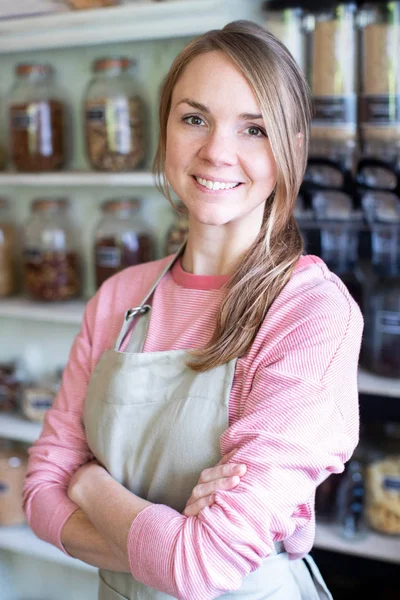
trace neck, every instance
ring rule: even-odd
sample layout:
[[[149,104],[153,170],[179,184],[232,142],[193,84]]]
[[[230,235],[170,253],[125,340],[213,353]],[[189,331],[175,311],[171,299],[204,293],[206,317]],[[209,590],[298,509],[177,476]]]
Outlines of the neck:
[[[194,222],[192,227],[189,222],[189,233],[187,242],[181,262],[182,268],[186,272],[197,275],[210,275],[214,276],[227,275],[231,275],[235,270],[240,261],[255,241],[259,232],[259,228],[252,232],[250,230],[245,237],[232,235],[232,232],[224,231],[224,227],[200,227]]]

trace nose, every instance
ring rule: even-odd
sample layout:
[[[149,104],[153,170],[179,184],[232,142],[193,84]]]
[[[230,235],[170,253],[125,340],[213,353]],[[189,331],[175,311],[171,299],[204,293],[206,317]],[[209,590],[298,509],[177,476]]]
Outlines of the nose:
[[[225,132],[216,129],[209,132],[202,145],[199,152],[199,157],[206,162],[215,166],[234,166],[238,163],[237,148],[236,143],[232,136]]]

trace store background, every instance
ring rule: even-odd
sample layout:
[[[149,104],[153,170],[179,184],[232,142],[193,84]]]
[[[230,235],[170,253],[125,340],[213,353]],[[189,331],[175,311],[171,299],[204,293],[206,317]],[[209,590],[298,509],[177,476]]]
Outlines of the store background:
[[[24,291],[22,278],[21,237],[17,264],[17,294],[0,300],[0,361],[3,365],[15,360],[22,367],[31,387],[53,384],[56,371],[64,366],[73,338],[78,330],[85,300],[95,292],[93,251],[94,235],[103,201],[119,197],[132,197],[141,199],[143,219],[154,232],[157,258],[164,255],[167,235],[177,216],[154,188],[150,170],[157,139],[157,110],[160,84],[174,57],[192,36],[237,18],[249,18],[268,27],[290,45],[291,49],[308,74],[316,12],[327,21],[349,9],[349,3],[334,3],[333,12],[321,11],[321,2],[263,2],[256,0],[179,0],[160,2],[125,2],[114,8],[70,12],[66,4],[58,0],[23,0],[16,7],[8,0],[1,0],[0,6],[0,42],[0,96],[1,102],[0,145],[7,154],[9,146],[7,105],[15,78],[14,70],[17,64],[26,62],[51,63],[70,107],[73,121],[71,160],[61,171],[41,174],[17,172],[9,161],[0,175],[1,197],[8,199],[12,219],[20,232],[29,219],[32,200],[36,198],[69,198],[72,216],[81,240],[84,263],[83,298],[65,303],[40,303],[32,301]],[[357,598],[368,592],[388,600],[399,596],[400,537],[396,535],[372,531],[364,518],[367,465],[390,456],[394,462],[390,494],[395,508],[392,529],[399,534],[400,504],[398,485],[400,478],[400,439],[395,424],[400,422],[400,372],[389,378],[362,371],[360,375],[360,402],[363,426],[361,443],[343,478],[328,482],[319,492],[317,502],[319,523],[314,554],[337,599]],[[82,103],[88,83],[92,76],[91,65],[99,57],[117,55],[138,59],[134,73],[148,111],[149,144],[146,163],[136,172],[112,173],[92,171],[85,151]],[[96,571],[65,557],[57,550],[35,539],[24,525],[0,526],[0,600],[88,600],[96,597]],[[328,249],[321,246],[321,225],[337,233],[346,230],[345,224],[361,208],[358,203],[344,219],[342,201],[340,218],[317,220],[312,212],[315,187],[324,187],[325,170],[318,171],[314,182],[303,189],[304,210],[297,213],[311,252],[340,251],[349,238],[341,237],[336,248],[332,234]],[[13,442],[12,455],[17,453],[16,441],[25,447],[38,436],[41,424],[32,422],[15,412],[6,412],[4,386],[0,394],[0,438]],[[359,280],[371,282],[371,225],[363,216],[355,219],[361,230],[360,262],[351,265]],[[355,175],[360,154],[358,144],[351,150],[330,143],[325,131],[322,153],[331,158],[342,158]],[[338,56],[344,69],[339,78],[354,87],[352,93],[360,92],[361,78],[353,78],[351,55],[344,46]],[[395,79],[391,98],[400,98],[400,21],[396,21],[395,38],[399,52],[394,58]],[[391,338],[395,368],[400,331],[392,327]],[[394,278],[390,285],[397,301],[397,317],[400,321],[399,283]],[[390,207],[392,235],[399,237],[396,210]],[[4,459],[0,463],[0,480],[7,481],[11,471]],[[2,507],[6,495],[0,491],[0,520],[6,523],[9,516]],[[354,54],[355,73],[362,70],[358,42]],[[352,130],[351,118],[336,127],[336,131]],[[336,195],[330,208],[335,212],[342,197]],[[400,152],[397,147],[393,162],[399,170]],[[296,9],[301,5],[310,12],[300,15]],[[400,2],[390,4],[400,15]],[[330,64],[322,74],[329,80]],[[300,30],[300,22],[308,31],[307,35]],[[32,17],[27,13],[51,13]]]

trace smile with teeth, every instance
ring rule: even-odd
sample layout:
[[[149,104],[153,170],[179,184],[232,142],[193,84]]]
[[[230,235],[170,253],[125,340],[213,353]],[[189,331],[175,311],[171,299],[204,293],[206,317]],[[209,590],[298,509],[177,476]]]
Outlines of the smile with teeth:
[[[210,190],[215,190],[215,191],[228,189],[232,189],[236,187],[240,184],[240,182],[236,183],[228,183],[208,180],[196,177],[195,176],[196,181],[201,185],[206,188]]]

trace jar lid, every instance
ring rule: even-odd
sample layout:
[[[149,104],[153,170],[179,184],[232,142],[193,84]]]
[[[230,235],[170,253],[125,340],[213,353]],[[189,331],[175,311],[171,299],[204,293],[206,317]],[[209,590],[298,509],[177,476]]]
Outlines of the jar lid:
[[[123,210],[136,210],[140,208],[141,203],[139,199],[131,198],[117,198],[113,199],[109,199],[102,203],[101,208],[103,212],[111,212]]]
[[[132,67],[132,66],[136,64],[136,60],[125,57],[101,57],[103,58],[96,59],[93,63],[92,69],[96,72],[111,70],[118,70],[125,71]]]
[[[55,212],[59,210],[65,210],[69,204],[68,200],[64,198],[40,198],[32,201],[31,207],[32,212],[41,211],[50,211]]]
[[[18,76],[24,76],[29,75],[33,73],[51,75],[54,71],[53,66],[49,64],[31,63],[21,63],[16,66],[15,71]]]
[[[280,12],[289,9],[300,9],[304,7],[304,1],[300,0],[269,0],[264,3],[263,8],[265,11],[269,11],[273,12],[278,11]]]

